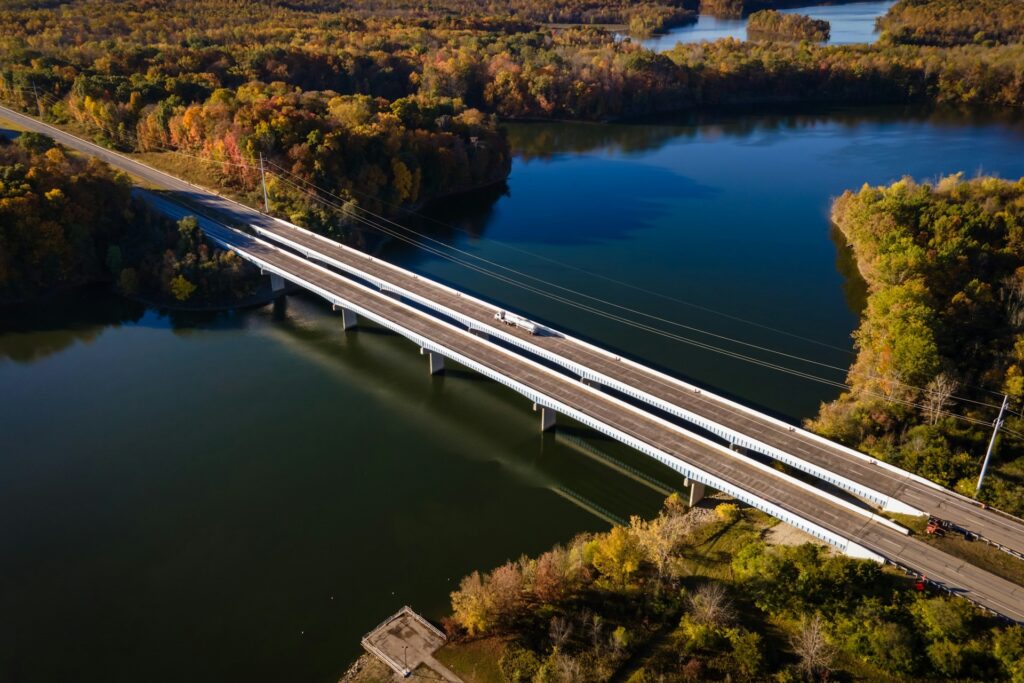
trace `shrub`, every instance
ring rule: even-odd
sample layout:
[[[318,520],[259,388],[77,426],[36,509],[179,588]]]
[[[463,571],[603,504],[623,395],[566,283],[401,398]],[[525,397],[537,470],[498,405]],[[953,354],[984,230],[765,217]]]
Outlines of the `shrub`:
[[[740,509],[736,504],[730,503],[722,503],[716,506],[715,511],[718,517],[723,521],[730,523],[734,522],[740,517]]]
[[[541,662],[532,651],[518,646],[513,645],[508,647],[499,659],[498,665],[504,679],[508,683],[527,683],[532,680],[541,666]]]

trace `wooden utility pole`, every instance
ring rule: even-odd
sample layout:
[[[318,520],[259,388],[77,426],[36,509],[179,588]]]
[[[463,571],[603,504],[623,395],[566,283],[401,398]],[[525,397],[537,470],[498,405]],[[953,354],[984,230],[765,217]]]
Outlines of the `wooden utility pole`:
[[[1003,423],[1003,419],[1008,402],[1008,395],[1004,395],[1004,399],[998,416],[995,422],[992,436],[990,440],[977,485],[975,496],[977,497],[980,491],[986,474],[990,459],[999,430]]]
[[[265,176],[263,156],[261,151],[260,156],[260,164],[261,180],[264,202],[264,212],[269,215],[269,203],[267,190],[265,180]]]
[[[39,117],[42,118],[43,116],[43,110],[36,86],[34,82],[32,82],[32,88],[34,96],[35,101],[37,106],[37,112]]]

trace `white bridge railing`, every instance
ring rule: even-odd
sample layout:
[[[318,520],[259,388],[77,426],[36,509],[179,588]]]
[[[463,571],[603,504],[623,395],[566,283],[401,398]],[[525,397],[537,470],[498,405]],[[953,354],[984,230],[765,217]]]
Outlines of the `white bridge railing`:
[[[350,310],[410,340],[424,350],[439,354],[499,383],[524,396],[537,405],[560,413],[643,453],[690,479],[723,492],[836,547],[848,555],[883,562],[885,558],[835,531],[826,528],[678,457],[523,383],[513,379],[489,365],[482,363],[402,325],[377,311],[354,302],[241,249],[235,239],[208,232],[209,237],[269,273],[273,273],[323,298],[334,305]],[[659,418],[588,386],[580,384],[573,387],[576,392],[589,392],[603,400],[615,403],[619,409],[642,416],[682,435],[700,447],[711,449],[728,459],[736,456],[730,449]],[[762,465],[765,476],[781,477],[820,498],[903,533],[908,531],[884,518]],[[454,333],[478,343],[483,342],[473,333],[426,316],[423,312],[360,283],[346,280],[345,285],[437,324],[446,326]],[[568,382],[566,377],[538,363],[491,344],[487,353],[505,355],[530,366],[534,370]],[[336,277],[333,272],[315,264],[304,262],[306,266]]]
[[[562,367],[581,378],[606,386],[681,419],[721,438],[731,444],[758,452],[868,500],[885,510],[903,514],[920,515],[922,511],[863,484],[850,479],[707,418],[537,345],[498,326],[467,315],[345,262],[331,257],[254,223],[251,228],[261,236],[287,246],[310,259],[321,262],[360,278],[385,291],[391,292],[459,322],[469,329],[484,333]],[[818,441],[838,447],[825,439],[680,380],[619,356],[549,327],[543,326],[548,332],[612,360],[639,369],[660,381],[685,391],[700,394],[732,410],[741,411],[768,422],[774,428],[813,437]],[[385,268],[402,277],[410,278],[482,307],[490,316],[502,309],[495,305],[332,240],[280,219],[273,218],[280,224],[339,249],[350,255]],[[843,449],[875,465],[881,462],[850,449]],[[883,467],[917,478],[882,462]]]

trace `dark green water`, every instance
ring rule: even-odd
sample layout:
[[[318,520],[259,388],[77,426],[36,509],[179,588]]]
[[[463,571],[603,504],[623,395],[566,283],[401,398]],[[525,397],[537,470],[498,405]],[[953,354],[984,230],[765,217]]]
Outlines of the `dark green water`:
[[[336,318],[316,300],[293,296],[285,305],[232,314],[171,318],[88,291],[48,302],[37,311],[4,311],[0,326],[0,681],[332,681],[358,651],[358,637],[405,602],[437,618],[461,575],[608,525],[603,517],[654,513],[661,495],[582,453],[595,448],[677,486],[679,479],[595,435],[570,428],[543,437],[525,399],[465,372],[430,379],[424,361],[406,341],[371,328],[344,335]],[[458,230],[430,224],[435,238],[542,279],[717,333],[845,366],[848,354],[586,275],[580,269],[846,349],[856,321],[854,290],[840,273],[826,215],[830,197],[846,187],[963,170],[1024,176],[1024,126],[1009,121],[887,111],[796,116],[738,116],[706,121],[607,126],[551,124],[509,127],[518,156],[506,191],[456,199],[431,213]],[[384,255],[793,418],[812,414],[836,389],[725,358],[578,311],[394,243],[383,243]]]

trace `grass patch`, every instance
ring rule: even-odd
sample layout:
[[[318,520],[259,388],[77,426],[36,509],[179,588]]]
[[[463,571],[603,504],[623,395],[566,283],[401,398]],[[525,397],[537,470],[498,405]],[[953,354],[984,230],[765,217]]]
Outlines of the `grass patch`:
[[[498,666],[498,661],[505,650],[507,641],[496,637],[491,637],[470,641],[449,643],[434,653],[434,657],[462,678],[467,683],[506,683]]]
[[[882,511],[880,512],[876,511],[876,514],[886,517],[909,530],[912,535],[923,535],[929,518],[925,515],[910,515],[894,513]]]
[[[147,152],[145,153],[131,153],[125,155],[135,160],[165,172],[173,176],[237,201],[248,206],[256,206],[261,199],[253,193],[242,192],[227,185],[225,177],[217,171],[216,164],[208,163],[193,158],[166,152]]]
[[[715,520],[696,529],[685,543],[680,554],[680,574],[706,577],[727,580],[732,578],[731,562],[734,555],[749,544],[762,538],[764,534],[773,524],[774,520],[767,515],[752,508],[745,508],[735,521]]]

